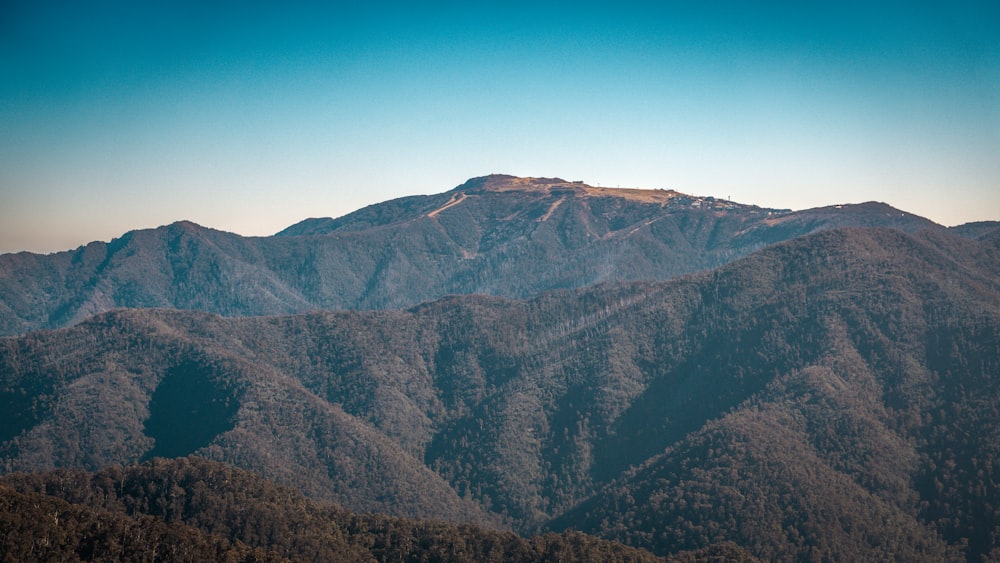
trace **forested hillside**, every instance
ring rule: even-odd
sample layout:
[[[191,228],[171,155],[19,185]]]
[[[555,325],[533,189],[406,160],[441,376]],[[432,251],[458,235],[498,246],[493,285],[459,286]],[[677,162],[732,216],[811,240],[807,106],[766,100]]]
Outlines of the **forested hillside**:
[[[202,313],[159,310],[125,310],[103,314],[73,327],[0,340],[0,460],[4,472],[127,464],[157,455],[198,455],[236,465],[353,510],[507,527],[522,533],[575,528],[665,555],[735,542],[763,559],[977,559],[998,548],[997,440],[1000,421],[1000,236],[962,238],[940,230],[911,235],[888,229],[836,229],[781,243],[712,271],[664,282],[618,283],[548,293],[525,301],[481,296],[455,296],[402,311],[334,312],[236,319]]]
[[[173,460],[155,459],[144,464],[125,467],[114,466],[96,473],[62,470],[38,474],[13,474],[0,481],[0,522],[5,533],[0,537],[0,554],[7,560],[51,560],[62,559],[137,561],[143,560],[196,561],[339,561],[343,562],[406,561],[530,562],[588,561],[647,562],[663,561],[650,553],[578,533],[548,534],[525,539],[514,534],[472,526],[357,514],[306,499],[297,491],[277,486],[251,473],[198,458],[181,458]],[[751,555],[729,543],[704,550],[680,554],[671,561],[694,561],[705,555],[725,557],[729,560],[751,560]]]
[[[825,229],[847,226],[883,226],[910,232],[945,229],[931,222],[878,203],[838,206],[794,212],[767,209],[706,197],[695,197],[668,190],[608,189],[559,180],[491,176],[473,179],[447,193],[404,198],[374,205],[338,219],[311,219],[271,237],[240,237],[183,221],[155,229],[130,232],[108,243],[95,242],[74,250],[45,256],[26,253],[0,255],[0,335],[21,334],[35,329],[64,327],[114,308],[162,307],[211,312],[227,316],[286,314],[318,309],[377,309],[407,307],[453,294],[481,294],[525,298],[553,289],[579,288],[602,282],[660,280],[720,266],[773,243]]]

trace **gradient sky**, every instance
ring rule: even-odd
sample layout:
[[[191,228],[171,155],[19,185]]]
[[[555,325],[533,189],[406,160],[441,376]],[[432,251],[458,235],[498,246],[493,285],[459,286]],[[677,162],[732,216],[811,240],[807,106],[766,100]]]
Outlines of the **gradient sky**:
[[[494,173],[559,177],[605,186],[665,188],[766,206],[796,209],[878,199],[946,225],[1000,218],[1000,2],[969,2],[564,2],[357,2],[301,4],[286,2],[64,2],[4,0],[0,4],[0,252],[61,250],[182,219],[246,235],[268,235],[306,217],[338,216],[368,204],[400,196],[444,192],[471,177]]]

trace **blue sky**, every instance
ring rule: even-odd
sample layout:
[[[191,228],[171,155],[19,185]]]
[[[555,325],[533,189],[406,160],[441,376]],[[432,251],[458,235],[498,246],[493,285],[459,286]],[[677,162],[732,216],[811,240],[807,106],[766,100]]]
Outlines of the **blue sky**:
[[[523,2],[427,3],[361,2],[304,4],[259,2],[60,2],[8,0],[0,4],[0,252],[61,250],[182,219],[246,235],[268,235],[308,216],[336,216],[392,197],[444,191],[474,176],[492,173],[559,177],[607,186],[664,188],[789,209],[878,199],[946,225],[1000,218],[1000,3],[990,2]]]

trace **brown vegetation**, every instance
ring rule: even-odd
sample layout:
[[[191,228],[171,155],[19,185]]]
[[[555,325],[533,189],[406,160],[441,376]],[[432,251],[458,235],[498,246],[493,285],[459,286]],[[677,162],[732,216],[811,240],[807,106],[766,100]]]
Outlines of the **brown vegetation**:
[[[887,229],[830,230],[775,246],[717,270],[668,282],[617,284],[550,293],[525,301],[483,297],[452,297],[403,311],[318,312],[294,316],[234,319],[194,312],[135,310],[103,314],[73,328],[0,340],[0,398],[3,433],[0,454],[4,472],[129,464],[151,454],[166,435],[149,422],[158,410],[183,414],[183,401],[161,399],[184,394],[162,389],[180,382],[196,396],[214,434],[173,451],[228,462],[354,510],[481,524],[526,533],[574,528],[665,554],[737,544],[765,559],[926,559],[989,556],[998,546],[997,434],[1000,429],[1000,236],[970,240],[934,231],[912,236]]]
[[[277,486],[253,474],[200,458],[158,459],[125,468],[114,466],[95,473],[61,470],[46,473],[8,475],[0,486],[0,555],[6,560],[71,559],[137,561],[143,560],[228,561],[411,561],[500,562],[583,561],[640,562],[661,560],[647,552],[574,532],[522,538],[517,535],[464,525],[357,514],[309,500],[296,491]],[[742,553],[736,548],[719,546],[726,553]]]

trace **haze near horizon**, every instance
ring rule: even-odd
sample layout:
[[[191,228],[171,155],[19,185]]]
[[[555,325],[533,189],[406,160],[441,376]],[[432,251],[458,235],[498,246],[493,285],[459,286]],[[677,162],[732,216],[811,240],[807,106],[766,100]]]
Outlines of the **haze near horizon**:
[[[1000,9],[993,2],[869,3],[651,3],[432,3],[295,4],[102,2],[86,5],[13,1],[0,10],[0,252],[50,252],[184,219],[245,235],[270,235],[306,217],[342,215],[362,206],[400,196],[444,191],[472,177],[495,173],[583,180],[592,185],[673,189],[758,205],[793,209],[877,200],[946,225],[1000,218]]]

